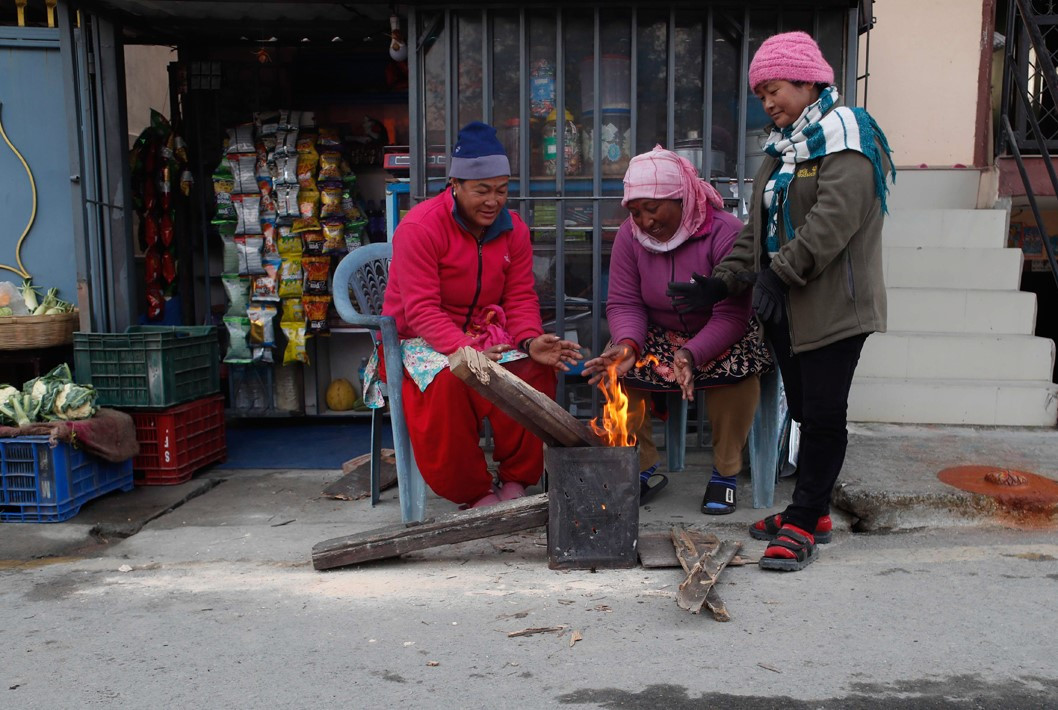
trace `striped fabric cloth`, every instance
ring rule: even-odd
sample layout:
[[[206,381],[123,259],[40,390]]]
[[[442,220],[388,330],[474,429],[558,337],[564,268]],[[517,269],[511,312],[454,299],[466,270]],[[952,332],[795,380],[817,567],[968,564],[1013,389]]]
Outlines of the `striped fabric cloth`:
[[[764,147],[766,153],[780,160],[780,166],[766,184],[762,197],[768,212],[767,247],[770,254],[778,251],[779,246],[777,221],[779,210],[782,209],[787,240],[795,237],[786,201],[789,186],[794,178],[797,164],[842,151],[853,150],[861,153],[870,160],[874,168],[876,192],[881,201],[883,213],[887,213],[886,198],[888,192],[885,171],[878,148],[879,143],[887,158],[891,157],[891,151],[884,134],[873,118],[863,108],[836,106],[840,97],[836,86],[830,86],[822,92],[819,99],[807,107],[798,120],[789,127],[772,131]],[[890,175],[895,181],[895,170],[890,159]]]

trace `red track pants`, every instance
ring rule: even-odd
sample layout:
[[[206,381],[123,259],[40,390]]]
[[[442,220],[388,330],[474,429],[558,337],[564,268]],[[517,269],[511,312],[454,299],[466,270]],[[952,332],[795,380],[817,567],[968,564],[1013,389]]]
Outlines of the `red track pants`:
[[[471,503],[491,492],[493,481],[479,442],[482,420],[488,416],[493,434],[494,447],[493,458],[499,465],[500,482],[513,481],[527,486],[537,484],[543,472],[543,444],[538,438],[456,377],[447,367],[422,392],[405,371],[402,390],[406,421],[416,462],[425,482],[439,495],[458,504]],[[514,374],[539,391],[553,398],[556,390],[556,374],[553,369],[526,358],[504,365]]]

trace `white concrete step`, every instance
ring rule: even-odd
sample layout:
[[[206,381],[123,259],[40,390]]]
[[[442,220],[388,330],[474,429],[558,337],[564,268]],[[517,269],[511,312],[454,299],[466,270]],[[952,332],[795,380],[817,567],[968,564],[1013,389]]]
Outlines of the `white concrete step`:
[[[856,378],[850,394],[849,421],[872,422],[956,424],[998,426],[1038,426],[1053,427],[1058,419],[1058,386],[1048,381],[936,380],[932,381],[878,378]]]
[[[1036,313],[1036,297],[1034,293],[1010,290],[917,288],[887,288],[888,311],[888,330],[893,331],[912,331],[946,333],[986,333],[1032,335],[1035,329]]]
[[[1049,339],[1026,335],[927,333],[914,332],[874,333],[866,340],[856,373],[858,377],[866,377],[920,380],[926,382],[942,379],[1002,379],[1014,381],[1048,380],[1053,372],[1055,357],[1055,343]]]
[[[903,209],[890,211],[883,222],[883,242],[886,246],[925,247],[1001,248],[1006,246],[1008,226],[1008,214],[1007,210],[983,209]]]
[[[887,288],[898,287],[1017,290],[1021,279],[1023,255],[1020,249],[1009,248],[979,248],[883,247],[883,268]]]
[[[932,169],[898,168],[896,181],[891,186],[887,204],[891,213],[907,209],[926,208],[949,209],[974,209],[977,205],[977,198],[980,181],[980,171],[969,169]]]

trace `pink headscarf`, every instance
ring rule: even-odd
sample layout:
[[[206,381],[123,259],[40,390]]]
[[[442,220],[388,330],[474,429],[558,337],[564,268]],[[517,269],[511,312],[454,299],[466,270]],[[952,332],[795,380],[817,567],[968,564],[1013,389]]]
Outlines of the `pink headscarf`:
[[[689,161],[656,144],[652,151],[632,157],[624,178],[624,194],[621,205],[626,207],[629,201],[640,199],[674,199],[682,201],[682,220],[676,232],[668,241],[660,242],[641,230],[632,222],[633,235],[644,248],[654,252],[663,253],[675,249],[692,236],[709,228],[713,215],[713,208],[723,208],[723,200],[717,190],[699,177],[696,169]]]

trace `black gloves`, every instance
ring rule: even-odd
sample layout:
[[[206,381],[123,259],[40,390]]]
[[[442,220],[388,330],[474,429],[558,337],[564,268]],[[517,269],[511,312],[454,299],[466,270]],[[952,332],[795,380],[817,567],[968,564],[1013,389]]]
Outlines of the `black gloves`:
[[[752,307],[762,322],[770,322],[777,324],[781,321],[788,285],[770,268],[764,268],[757,276],[752,295]]]
[[[728,296],[728,288],[721,279],[713,277],[706,277],[699,274],[692,273],[693,282],[686,283],[678,282],[670,282],[666,293],[672,301],[672,305],[677,312],[682,314],[693,310],[710,308],[714,304]]]

